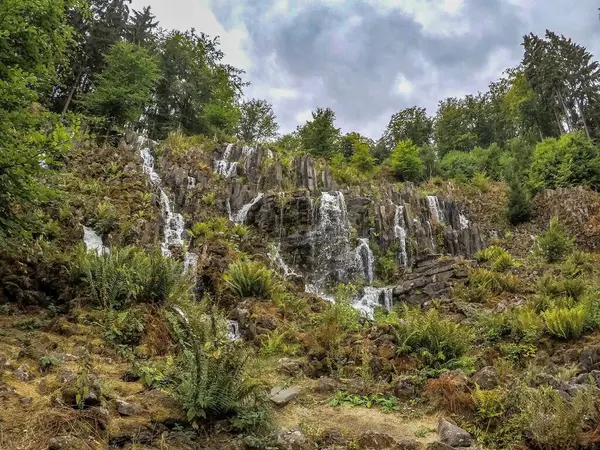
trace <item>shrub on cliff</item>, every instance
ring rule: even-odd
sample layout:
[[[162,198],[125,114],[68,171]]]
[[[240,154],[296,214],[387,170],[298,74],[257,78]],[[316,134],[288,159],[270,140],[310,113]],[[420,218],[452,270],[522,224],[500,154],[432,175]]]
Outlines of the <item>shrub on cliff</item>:
[[[420,158],[419,153],[419,148],[413,144],[410,140],[399,142],[392,152],[389,159],[388,164],[390,166],[396,177],[404,181],[417,181],[423,176],[423,163]]]
[[[565,229],[555,216],[551,220],[549,229],[544,233],[537,237],[537,253],[541,256],[549,263],[557,262],[563,260],[570,252],[573,246],[573,239],[567,233]]]
[[[240,297],[252,297],[266,299],[270,299],[275,287],[272,272],[261,264],[256,262],[244,260],[230,264],[227,271],[223,277],[229,290]]]

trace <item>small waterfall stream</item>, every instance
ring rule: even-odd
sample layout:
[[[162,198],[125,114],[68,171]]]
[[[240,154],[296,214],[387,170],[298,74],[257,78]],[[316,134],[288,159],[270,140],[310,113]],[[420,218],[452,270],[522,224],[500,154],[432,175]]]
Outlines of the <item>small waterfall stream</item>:
[[[214,167],[214,171],[219,174],[227,178],[232,177],[235,173],[237,169],[237,161],[232,160],[232,156],[234,144],[228,144],[224,153],[221,160],[215,160]]]
[[[109,253],[108,247],[104,246],[102,239],[93,229],[83,226],[84,235],[83,240],[86,247],[87,251],[94,251],[100,255]]]
[[[359,244],[355,251],[355,261],[358,267],[362,270],[365,280],[370,285],[373,281],[373,272],[374,256],[369,246],[369,242],[367,238],[359,238]]]
[[[385,307],[387,311],[390,311],[392,307],[392,288],[390,287],[379,288],[369,287],[365,287],[363,296],[353,303],[353,307],[359,310],[369,318],[373,318],[373,314],[376,307]]]
[[[258,195],[248,203],[242,206],[242,208],[235,214],[231,214],[231,208],[230,203],[228,203],[229,207],[229,215],[231,221],[237,224],[243,224],[246,222],[247,216],[251,208],[257,203],[264,197],[264,193],[258,193]]]
[[[432,222],[444,222],[444,216],[437,196],[427,196],[426,199]]]
[[[394,219],[394,235],[397,240],[398,238],[399,248],[399,259],[401,266],[406,268],[408,265],[408,256],[406,247],[407,229],[404,216],[404,206],[399,204],[396,208]]]

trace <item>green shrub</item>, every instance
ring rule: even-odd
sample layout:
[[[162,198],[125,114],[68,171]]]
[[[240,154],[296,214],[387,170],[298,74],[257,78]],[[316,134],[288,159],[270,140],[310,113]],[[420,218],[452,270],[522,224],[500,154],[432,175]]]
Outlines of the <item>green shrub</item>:
[[[119,312],[110,309],[106,318],[105,328],[103,333],[103,337],[106,342],[118,348],[123,347],[133,348],[139,344],[144,330],[144,323],[139,313],[131,308],[127,310]]]
[[[400,141],[393,150],[388,160],[388,164],[397,178],[403,181],[417,181],[423,176],[423,163],[419,155],[419,148],[413,144],[411,140],[406,141]]]
[[[537,448],[550,449],[573,450],[580,448],[581,439],[589,423],[593,423],[597,416],[597,396],[588,390],[580,391],[571,399],[565,399],[558,390],[548,387],[542,387],[538,389],[527,389],[521,396],[521,418],[524,429]]]
[[[275,290],[275,284],[272,272],[261,264],[256,262],[244,260],[229,265],[227,272],[223,276],[228,288],[235,294],[241,297],[251,297],[269,299]]]
[[[547,329],[549,333],[555,336],[566,340],[580,337],[583,332],[587,319],[586,314],[587,312],[584,305],[579,305],[572,308],[562,307],[556,306],[548,309],[540,314],[544,320]]]
[[[261,343],[260,353],[265,356],[272,356],[277,354],[281,354],[291,356],[296,355],[299,349],[299,345],[286,342],[287,338],[287,333],[281,331],[276,329],[266,335],[262,335],[264,338]]]
[[[505,291],[508,292],[517,292],[519,285],[519,278],[512,274],[504,274],[496,272],[492,272],[481,268],[479,268],[472,271],[469,275],[469,288],[480,289],[484,289],[494,294],[499,294]]]
[[[567,233],[556,217],[552,217],[549,229],[543,234],[537,237],[537,253],[544,258],[546,262],[551,263],[561,261],[565,258],[572,249],[573,245],[573,240]]]
[[[167,387],[175,375],[176,369],[174,362],[173,357],[169,356],[165,360],[151,361],[146,361],[142,362],[135,360],[132,362],[131,373],[134,375],[139,377],[141,382],[149,389],[153,389],[161,387]]]
[[[530,308],[523,308],[515,311],[511,328],[526,342],[536,342],[536,341],[542,333],[544,329],[544,320],[538,315],[534,309]]]
[[[39,367],[41,372],[43,373],[47,372],[63,363],[63,361],[61,358],[51,355],[45,355],[40,357],[38,361]]]
[[[600,327],[600,294],[596,288],[593,291],[589,293],[582,299],[581,303],[585,309],[586,313],[586,318],[585,329],[593,330]]]
[[[207,206],[214,206],[216,203],[216,197],[215,192],[208,192],[207,194],[203,195],[201,199],[203,203]]]
[[[503,416],[505,412],[505,393],[499,389],[483,390],[477,385],[471,396],[475,405],[477,417],[489,426],[492,420],[497,419]]]
[[[217,236],[226,236],[229,229],[228,220],[223,217],[209,219],[205,222],[197,222],[188,230],[188,234],[193,238],[202,238],[206,240],[210,240]]]
[[[235,224],[232,230],[232,235],[239,240],[242,241],[246,240],[249,236],[250,234],[250,230],[247,225],[239,224]]]
[[[457,178],[467,180],[472,179],[475,173],[481,169],[475,156],[471,152],[451,151],[442,158],[440,162],[440,168],[447,178]]]
[[[94,252],[87,252],[81,247],[74,264],[71,268],[71,272],[76,281],[82,285],[84,295],[94,303],[108,309],[119,309],[137,302],[147,302],[159,304],[169,301],[175,301],[188,295],[192,284],[183,274],[183,265],[175,260],[163,256],[158,250],[150,254],[146,254],[143,250],[131,247],[113,247],[110,252],[99,255]]]
[[[440,367],[461,357],[468,351],[474,338],[472,330],[463,325],[456,324],[433,309],[423,312],[418,309],[405,308],[401,316],[402,320],[401,325],[395,327],[398,345],[397,352],[401,354],[413,354],[422,358],[425,363],[433,367]]]
[[[473,176],[471,180],[471,185],[478,189],[479,191],[484,192],[489,192],[490,188],[490,180],[484,173],[480,172],[476,172]]]
[[[580,298],[585,291],[586,287],[585,283],[583,280],[576,278],[558,278],[550,273],[542,277],[538,282],[537,286],[540,293],[551,298],[567,297],[576,300]]]
[[[582,251],[576,250],[569,255],[562,265],[561,270],[564,276],[568,278],[575,278],[592,273],[594,268],[594,259],[592,255]]]
[[[507,315],[503,313],[498,313],[487,311],[476,316],[474,325],[477,331],[478,335],[484,337],[487,342],[496,342],[509,334],[511,330],[510,324]]]
[[[512,175],[508,185],[509,189],[508,193],[507,212],[508,221],[513,225],[517,225],[529,221],[533,214],[533,210],[529,193],[524,185],[522,184],[517,175]]]
[[[182,305],[185,317],[170,316],[176,339],[183,351],[176,365],[180,371],[175,377],[175,393],[185,410],[188,420],[195,424],[230,417],[234,418],[243,413],[262,408],[264,404],[264,392],[256,381],[250,377],[248,371],[250,354],[243,346],[243,341],[230,341],[225,336],[225,322],[214,307],[208,309],[206,301],[198,305]]]
[[[491,262],[491,270],[499,272],[503,272],[518,265],[511,256],[509,252],[502,248],[497,246],[491,246],[478,252],[475,256],[476,260],[480,262]]]

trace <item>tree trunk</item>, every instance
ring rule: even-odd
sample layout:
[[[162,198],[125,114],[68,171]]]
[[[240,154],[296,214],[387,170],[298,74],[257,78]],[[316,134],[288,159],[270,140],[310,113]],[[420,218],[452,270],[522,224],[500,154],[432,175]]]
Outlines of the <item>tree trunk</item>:
[[[66,101],[61,114],[65,114],[69,108],[80,81],[83,74],[83,70],[81,68],[78,73],[74,83],[69,92],[69,94]]]
[[[579,99],[577,99],[577,103],[583,124],[583,125],[586,135],[588,138],[589,139],[591,138],[589,130],[585,117],[581,103]]]

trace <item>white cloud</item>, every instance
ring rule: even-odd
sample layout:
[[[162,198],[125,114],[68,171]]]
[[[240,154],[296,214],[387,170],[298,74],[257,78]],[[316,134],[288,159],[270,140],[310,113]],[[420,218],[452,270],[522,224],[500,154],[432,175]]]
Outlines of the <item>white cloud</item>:
[[[394,84],[395,88],[394,92],[398,94],[403,96],[407,96],[413,92],[414,84],[409,80],[401,73],[400,73],[396,79]]]

